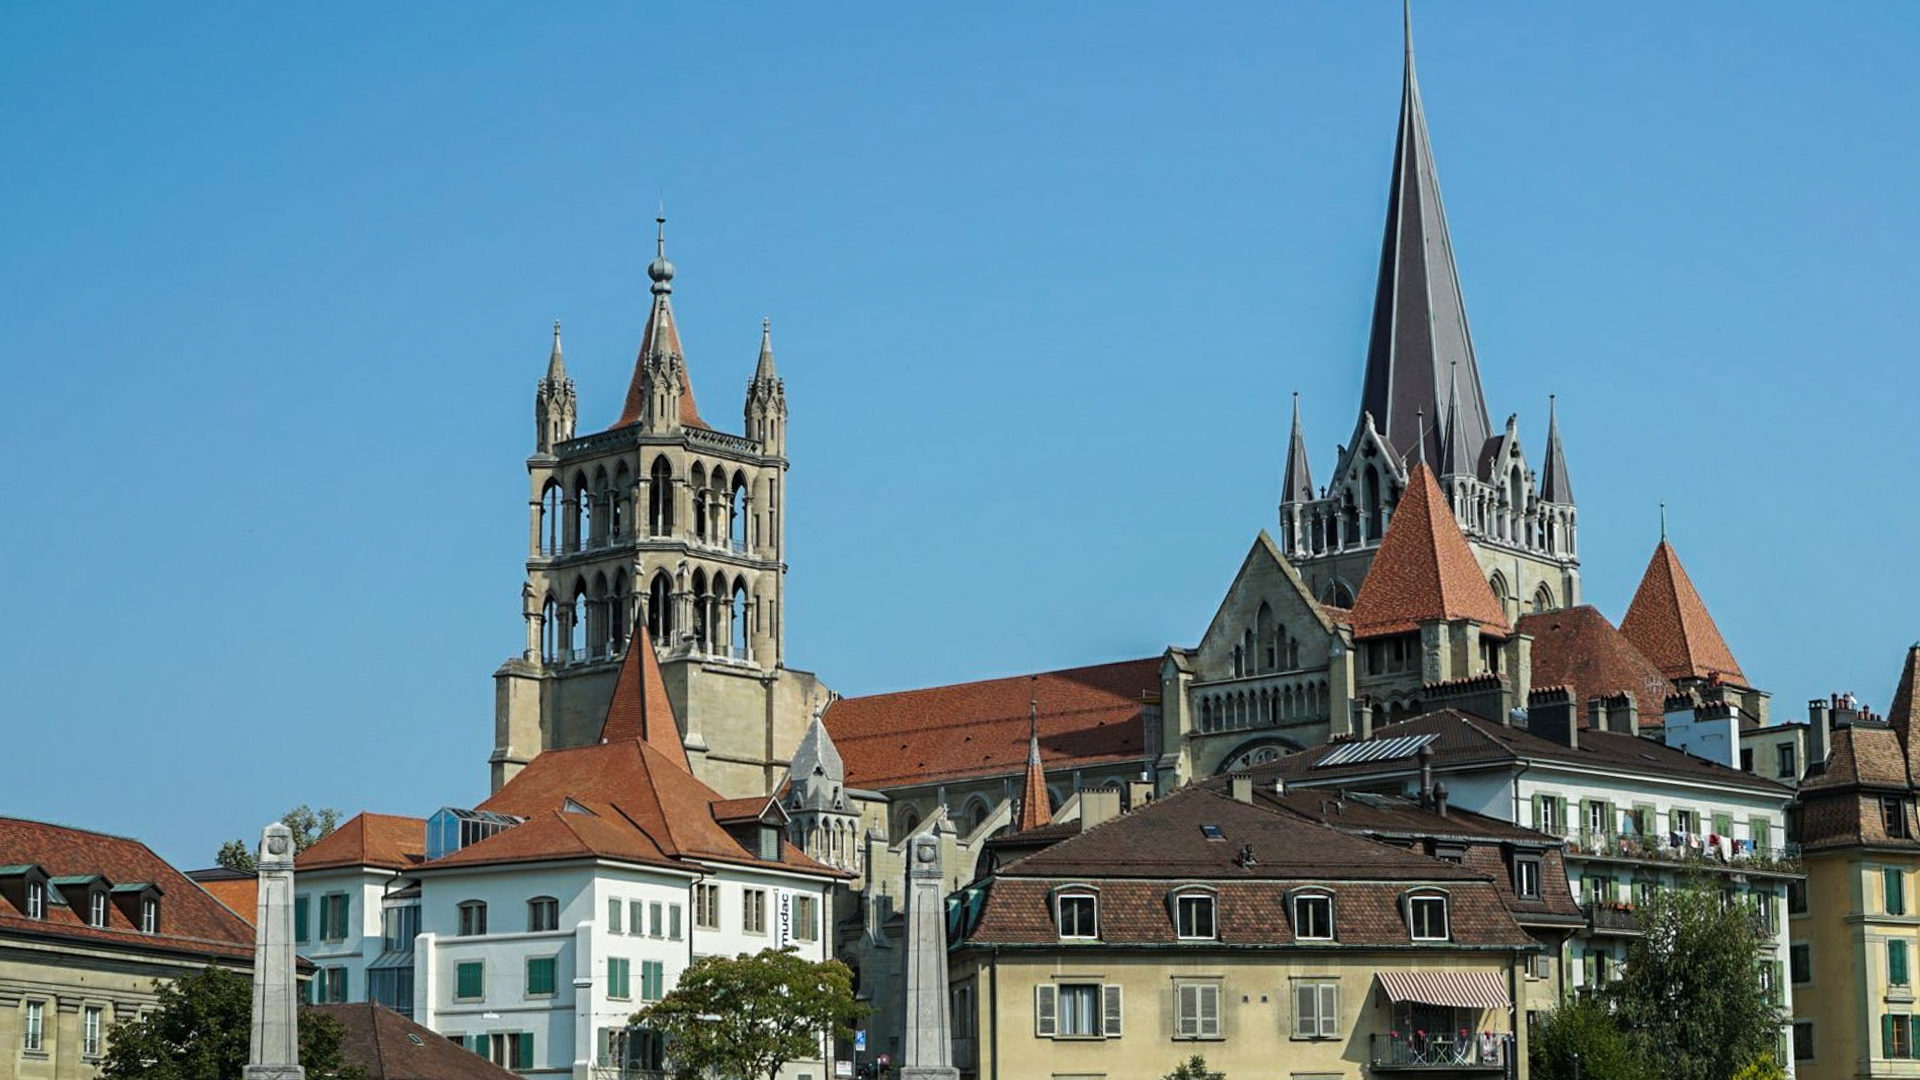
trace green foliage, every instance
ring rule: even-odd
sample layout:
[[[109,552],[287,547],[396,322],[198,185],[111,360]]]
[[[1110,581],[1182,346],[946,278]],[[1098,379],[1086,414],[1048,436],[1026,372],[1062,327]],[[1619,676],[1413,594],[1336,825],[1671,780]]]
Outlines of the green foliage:
[[[1566,1003],[1546,1014],[1533,1034],[1529,1047],[1530,1075],[1536,1080],[1589,1080],[1654,1080],[1606,1005],[1588,998],[1580,998]]]
[[[1629,952],[1623,978],[1610,989],[1615,1018],[1642,1060],[1660,1063],[1660,1074],[1669,1080],[1726,1080],[1750,1065],[1771,1059],[1779,1038],[1780,1012],[1767,998],[1759,976],[1760,937],[1751,912],[1743,903],[1725,904],[1720,893],[1694,882],[1685,888],[1662,891],[1638,910],[1644,933]]]
[[[1772,1053],[1768,1053],[1752,1061],[1733,1076],[1732,1080],[1788,1080],[1788,1074]]]
[[[325,808],[316,811],[303,803],[287,812],[281,820],[292,832],[296,854],[304,851],[337,828],[343,815],[337,809]],[[250,872],[256,869],[256,858],[253,847],[242,839],[235,839],[222,844],[215,856],[216,864],[227,869]]]
[[[634,1015],[633,1023],[662,1033],[680,1078],[718,1077],[730,1080],[774,1079],[787,1061],[817,1057],[824,1037],[851,1038],[853,1023],[868,1011],[853,998],[851,971],[837,960],[809,962],[791,948],[735,957],[711,956],[698,959],[684,971],[674,991]]]
[[[1164,1077],[1163,1080],[1225,1080],[1225,1074],[1221,1072],[1209,1071],[1203,1056],[1195,1054]]]
[[[109,1028],[101,1080],[235,1080],[242,1075],[249,1056],[252,987],[249,978],[211,965],[199,973],[167,983],[157,983],[158,1000],[152,1012]],[[303,1009],[299,1018],[300,1057],[310,1080],[365,1080],[365,1070],[345,1063],[340,1049],[344,1028],[329,1016]]]

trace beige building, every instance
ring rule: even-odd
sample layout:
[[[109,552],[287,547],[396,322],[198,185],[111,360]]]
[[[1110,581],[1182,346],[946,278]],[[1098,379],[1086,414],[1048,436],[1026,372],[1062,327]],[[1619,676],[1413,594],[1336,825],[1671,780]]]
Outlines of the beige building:
[[[85,1080],[96,1075],[113,1027],[154,1006],[157,982],[189,975],[213,963],[242,972],[251,971],[254,943],[252,927],[137,840],[15,818],[0,818],[0,1080]]]
[[[1790,821],[1801,846],[1807,877],[1805,890],[1789,897],[1790,977],[1794,985],[1793,1051],[1800,1080],[1855,1078],[1920,1077],[1920,1007],[1915,994],[1916,955],[1920,942],[1920,821],[1915,818],[1915,801],[1920,792],[1920,746],[1914,742],[1920,711],[1914,688],[1920,680],[1920,644],[1909,651],[1888,716],[1879,718],[1849,702],[1823,717],[1820,702],[1814,702],[1814,732],[1831,720],[1831,749],[1824,762],[1812,764]]]

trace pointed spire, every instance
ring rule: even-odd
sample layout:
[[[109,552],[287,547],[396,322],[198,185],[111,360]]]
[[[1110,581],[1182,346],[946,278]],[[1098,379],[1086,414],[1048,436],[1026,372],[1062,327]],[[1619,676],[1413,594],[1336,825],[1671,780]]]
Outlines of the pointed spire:
[[[811,809],[840,809],[842,805],[835,805],[835,797],[844,784],[844,765],[840,754],[823,722],[824,708],[815,712],[790,763],[790,777],[793,791],[802,806]]]
[[[1920,783],[1920,743],[1916,743],[1914,731],[1920,724],[1920,642],[1916,642],[1908,650],[1899,680],[1886,716],[1890,726],[1897,732],[1907,756],[1910,779]]]
[[[1284,470],[1281,500],[1283,504],[1308,502],[1314,498],[1314,490],[1300,416],[1299,394],[1296,390],[1292,396],[1292,427]]]
[[[635,626],[619,671],[602,727],[601,742],[610,743],[625,740],[635,740],[648,744],[668,757],[674,764],[691,773],[680,729],[667,693],[649,633],[643,621]]]
[[[680,383],[678,422],[683,427],[711,428],[699,414],[670,302],[676,268],[664,253],[664,212],[657,217],[656,256],[647,268],[653,299],[621,416],[613,426],[617,428],[640,422],[646,413],[649,365],[676,368]]]
[[[1722,677],[1745,686],[1746,679],[1664,532],[1619,629],[1628,640],[1670,679]]]
[[[1030,700],[1030,732],[1029,751],[1016,830],[1022,832],[1051,824],[1051,808],[1041,761],[1037,730],[1037,697]]]
[[[1462,406],[1456,423],[1448,423],[1447,438],[1461,441],[1473,452],[1461,466],[1472,467],[1491,430],[1454,264],[1424,112],[1415,75],[1410,12],[1403,12],[1405,31],[1403,97],[1360,409],[1377,417],[1383,434],[1399,452],[1412,458],[1415,438],[1436,438],[1426,452],[1433,459],[1445,458],[1437,440],[1438,426],[1424,435],[1413,430],[1419,410],[1438,405],[1440,382],[1452,365],[1460,365]]]
[[[761,383],[777,378],[773,351],[770,337],[770,319],[763,317],[762,336],[754,380]]]
[[[1477,457],[1479,448],[1469,443],[1461,421],[1462,411],[1458,380],[1458,362],[1449,363],[1449,392],[1446,410],[1445,433],[1445,449],[1441,459],[1441,476],[1473,475],[1478,467]]]
[[[556,319],[553,325],[552,345],[546,379],[550,383],[556,384],[566,381],[567,377],[563,356],[561,329],[561,322]]]
[[[1493,594],[1432,473],[1423,462],[1411,468],[1406,487],[1350,612],[1355,636],[1368,637],[1416,631],[1423,622],[1469,620],[1502,637],[1511,629],[1506,615]]]
[[[1543,501],[1571,506],[1575,501],[1571,486],[1560,433],[1557,422],[1557,400],[1550,394],[1550,416],[1548,437],[1541,486],[1541,497]]]

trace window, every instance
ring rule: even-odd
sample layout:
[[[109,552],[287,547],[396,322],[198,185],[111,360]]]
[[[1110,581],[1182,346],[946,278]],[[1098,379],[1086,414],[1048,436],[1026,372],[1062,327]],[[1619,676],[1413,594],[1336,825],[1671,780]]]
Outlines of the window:
[[[383,931],[383,949],[387,951],[411,951],[419,931],[419,906],[414,903],[385,908],[382,913]]]
[[[1038,1038],[1118,1038],[1121,1033],[1122,1012],[1121,989],[1118,985],[1085,984],[1042,984],[1035,987],[1035,1033]]]
[[[1061,938],[1093,939],[1098,937],[1097,920],[1097,901],[1095,896],[1083,894],[1061,895],[1057,900],[1058,933]]]
[[[1220,986],[1216,983],[1185,983],[1176,986],[1176,1039],[1211,1039],[1220,1037]]]
[[[610,934],[620,934],[622,930],[624,903],[618,898],[609,898],[607,902],[607,929]]]
[[[639,900],[632,900],[629,905],[627,932],[634,936],[640,936],[645,933],[646,903]]]
[[[1811,946],[1805,943],[1791,944],[1789,953],[1791,980],[1794,985],[1803,985],[1811,983]]]
[[[664,913],[663,904],[659,902],[653,902],[648,905],[647,933],[649,937],[658,938],[663,937],[663,931]]]
[[[529,957],[526,961],[526,995],[530,997],[543,997],[555,995],[557,989],[556,970],[557,962],[555,957]]]
[[[103,1009],[98,1006],[86,1006],[83,1012],[82,1053],[85,1058],[98,1058],[102,1051],[102,1039]]]
[[[1887,915],[1905,915],[1904,888],[1904,879],[1902,871],[1898,868],[1889,867],[1882,870],[1883,882],[1884,910]]]
[[[1693,811],[1685,809],[1674,809],[1670,813],[1673,824],[1672,831],[1687,835],[1696,832],[1696,819]]]
[[[1789,742],[1776,746],[1777,760],[1777,775],[1782,778],[1791,778],[1795,775],[1797,763],[1795,746]]]
[[[1408,900],[1409,919],[1413,940],[1448,940],[1447,902],[1445,897],[1434,895],[1415,895]]]
[[[349,1000],[348,971],[343,965],[323,968],[320,974],[322,982],[320,989],[322,1003],[345,1003]]]
[[[1752,748],[1743,748],[1740,753],[1740,770],[1751,774],[1754,770],[1754,752]]]
[[[141,913],[142,911],[141,928],[143,933],[154,934],[159,933],[159,901],[151,896],[142,899]]]
[[[344,893],[332,893],[321,896],[319,936],[323,942],[343,942],[348,935],[350,897]]]
[[[1535,795],[1534,800],[1534,809],[1535,827],[1538,831],[1559,836],[1564,830],[1564,801],[1551,795]]]
[[[309,897],[304,894],[296,896],[294,903],[294,935],[296,943],[302,944],[310,942],[309,925]]]
[[[1888,982],[1895,986],[1910,986],[1908,959],[1909,955],[1908,943],[1902,940],[1888,940],[1887,945],[1887,962]]]
[[[1789,914],[1807,914],[1808,906],[1805,880],[1789,880],[1787,888],[1787,905]]]
[[[742,906],[743,932],[751,934],[766,934],[767,892],[761,889],[742,889],[743,902]]]
[[[682,927],[683,909],[680,903],[671,903],[668,908],[668,935],[671,940],[680,940],[682,936]]]
[[[1904,809],[1904,803],[1900,797],[1881,797],[1881,811],[1886,835],[1890,838],[1906,838],[1909,834]]]
[[[1767,855],[1771,849],[1771,835],[1770,824],[1765,818],[1753,818],[1749,824],[1751,847],[1755,855]]]
[[[105,928],[107,924],[107,918],[108,898],[106,892],[99,890],[90,891],[89,925],[96,928]]]
[[[793,899],[793,936],[795,940],[811,942],[819,940],[818,925],[818,898],[810,895],[795,895]]]
[[[1516,896],[1522,899],[1538,899],[1541,894],[1541,860],[1534,858],[1516,857],[1514,863],[1514,885]]]
[[[555,897],[538,897],[528,901],[527,928],[529,932],[544,932],[558,930],[558,903]]]
[[[1585,803],[1586,813],[1586,832],[1596,835],[1609,835],[1612,831],[1612,819],[1611,806],[1603,801],[1590,800]]]
[[[412,1017],[414,998],[414,967],[409,963],[404,966],[371,968],[367,973],[367,997],[369,1002],[381,1004],[404,1016]]]
[[[1770,891],[1760,890],[1752,894],[1755,919],[1763,937],[1771,939],[1777,934],[1777,917],[1774,894]]]
[[[641,998],[646,1001],[659,1001],[664,995],[664,977],[663,962],[648,960],[642,962],[642,981]]]
[[[1813,1022],[1809,1020],[1794,1021],[1792,1040],[1793,1055],[1796,1060],[1808,1060],[1814,1058]]]
[[[456,978],[455,999],[460,1000],[478,1000],[484,997],[484,964],[479,961],[460,962],[456,968]]]
[[[631,997],[630,977],[630,960],[623,958],[611,958],[607,959],[608,985],[608,997],[622,1001]]]
[[[44,1048],[44,1003],[39,1001],[27,1001],[25,1005],[25,1017],[23,1033],[23,1050],[30,1052],[41,1052]]]
[[[1321,894],[1298,895],[1293,900],[1294,932],[1295,940],[1332,940],[1334,936],[1332,910],[1332,896]]]
[[[720,925],[720,894],[719,886],[715,884],[697,884],[693,887],[694,901],[694,926],[699,929],[718,929]]]
[[[1295,1009],[1293,1031],[1293,1039],[1337,1038],[1339,1034],[1338,1013],[1338,984],[1330,981],[1299,981],[1294,984]]]
[[[1914,1017],[1900,1014],[1889,1014],[1882,1017],[1882,1033],[1883,1057],[1897,1059],[1906,1059],[1913,1057],[1913,1027]]]
[[[1184,894],[1176,897],[1177,936],[1184,939],[1204,939],[1211,940],[1216,937],[1215,898],[1207,894]]]
[[[42,920],[45,916],[45,885],[38,881],[29,881],[27,889],[27,917],[36,920]]]
[[[530,1069],[534,1067],[534,1037],[532,1033],[522,1032],[496,1032],[472,1035],[465,1043],[471,1051],[493,1064],[518,1069]],[[459,1036],[448,1036],[456,1042],[463,1041]]]

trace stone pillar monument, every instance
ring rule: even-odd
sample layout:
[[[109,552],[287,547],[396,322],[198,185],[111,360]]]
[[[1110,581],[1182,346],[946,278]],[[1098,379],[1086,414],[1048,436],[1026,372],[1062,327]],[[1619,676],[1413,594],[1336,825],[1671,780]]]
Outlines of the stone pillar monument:
[[[257,859],[258,891],[249,1063],[244,1072],[245,1080],[304,1080],[305,1072],[299,1061],[297,1017],[297,976],[292,923],[293,907],[294,847],[291,829],[278,822],[265,827]]]
[[[949,1015],[945,893],[940,841],[936,832],[913,839],[907,868],[905,926],[906,967],[902,1016],[904,1029],[901,1080],[958,1080],[958,1070],[952,1065]]]

